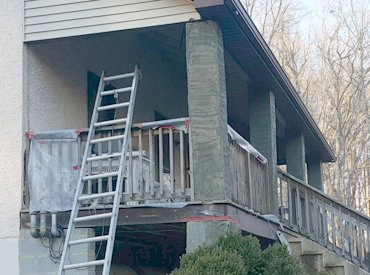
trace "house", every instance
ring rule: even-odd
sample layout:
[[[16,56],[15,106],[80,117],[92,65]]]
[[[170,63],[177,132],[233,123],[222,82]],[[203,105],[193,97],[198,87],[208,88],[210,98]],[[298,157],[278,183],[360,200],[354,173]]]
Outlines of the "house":
[[[308,263],[312,273],[324,270],[345,274],[369,274],[370,227],[369,218],[322,193],[321,163],[336,161],[334,154],[282,69],[238,0],[158,0],[154,1],[132,0],[16,0],[0,3],[1,108],[2,142],[0,153],[2,178],[0,199],[2,224],[0,228],[0,262],[5,274],[56,274],[64,231],[68,226],[70,203],[68,195],[73,194],[73,181],[78,172],[100,75],[104,69],[108,76],[130,72],[139,64],[142,76],[138,85],[129,157],[128,174],[118,218],[112,269],[148,274],[164,274],[177,265],[179,256],[203,244],[210,243],[227,231],[236,230],[259,237],[263,247],[278,241],[290,244],[291,250]],[[71,252],[70,262],[100,259],[105,251],[105,244],[82,245]],[[107,231],[107,223],[88,221],[80,224],[76,233],[83,237],[99,236]],[[87,193],[109,191],[115,187],[112,179],[91,181],[86,188]],[[85,215],[104,212],[111,205],[109,201],[97,200],[94,206],[85,207],[82,211]],[[116,163],[100,161],[87,169],[117,169]],[[109,142],[104,146],[96,146],[93,153],[99,155],[109,152],[116,144]],[[72,271],[76,274],[99,274],[99,266]],[[122,128],[105,128],[96,133],[99,138],[106,137]],[[111,96],[105,104],[111,104],[123,98]],[[121,114],[109,112],[105,115],[111,119]],[[110,89],[118,88],[112,83]]]

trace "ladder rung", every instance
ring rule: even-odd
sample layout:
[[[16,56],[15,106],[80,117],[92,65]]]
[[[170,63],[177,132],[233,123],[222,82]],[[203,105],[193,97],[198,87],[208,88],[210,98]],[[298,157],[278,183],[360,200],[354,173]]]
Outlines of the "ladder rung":
[[[111,211],[110,213],[106,213],[100,214],[91,215],[80,217],[75,218],[74,221],[75,222],[82,222],[94,220],[108,218],[110,218],[112,215]]]
[[[94,123],[94,127],[98,127],[112,125],[117,124],[124,123],[128,120],[125,118],[123,119],[119,119],[111,120],[107,121],[99,122]]]
[[[122,103],[114,104],[102,106],[97,108],[98,111],[102,111],[114,109],[118,108],[125,107],[129,106],[129,102],[126,102]]]
[[[85,200],[101,198],[113,196],[115,195],[115,194],[114,190],[113,192],[106,192],[94,194],[88,195],[84,195],[79,197],[78,200],[81,201],[85,201]]]
[[[89,142],[92,144],[94,144],[104,142],[116,140],[123,139],[124,137],[124,135],[118,135],[114,136],[111,136],[103,138],[94,139]]]
[[[83,177],[83,179],[84,181],[97,179],[102,178],[118,176],[120,174],[117,172],[109,172],[111,173],[106,173],[102,174],[92,175]]]
[[[91,157],[87,158],[87,160],[88,162],[101,160],[113,158],[117,158],[121,156],[121,153],[115,153],[111,154],[108,154],[96,156]]]
[[[65,265],[63,268],[63,270],[77,269],[79,268],[93,266],[104,265],[105,260],[95,260],[97,261],[84,262],[75,264]]]
[[[132,77],[136,74],[133,73],[125,73],[127,74],[123,74],[114,76],[104,77],[104,81],[111,81],[121,79]]]
[[[113,95],[118,93],[131,92],[132,88],[133,87],[126,87],[124,88],[115,89],[104,91],[102,91],[100,95],[103,96]]]
[[[77,245],[82,244],[95,242],[106,241],[109,239],[109,235],[105,235],[103,236],[93,237],[70,241],[69,244],[70,245]]]

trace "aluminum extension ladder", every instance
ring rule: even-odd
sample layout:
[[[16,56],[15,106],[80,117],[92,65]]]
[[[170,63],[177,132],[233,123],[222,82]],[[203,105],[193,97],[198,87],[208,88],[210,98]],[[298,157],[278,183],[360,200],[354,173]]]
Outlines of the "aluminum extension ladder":
[[[110,271],[119,209],[123,188],[123,183],[125,176],[126,154],[128,147],[128,139],[130,138],[133,113],[138,82],[140,76],[140,72],[137,65],[134,72],[125,74],[107,77],[103,71],[101,76],[96,98],[83,158],[76,191],[63,250],[58,273],[60,275],[65,274],[65,271],[93,266],[103,265],[103,275],[108,275]],[[71,246],[89,243],[98,243],[101,242],[107,242],[104,259],[72,264],[73,260],[69,256],[69,251]],[[99,220],[104,221],[104,219],[110,219],[108,235],[104,235],[95,237],[81,239],[71,240],[72,233],[79,222],[84,222],[94,220]],[[113,205],[111,211],[101,214],[95,214],[79,217],[79,210],[82,202],[93,203],[94,199],[113,198]],[[88,181],[99,179],[109,178],[107,177],[117,177],[116,187],[114,191],[110,192],[88,194],[88,195],[83,194],[84,187]],[[119,159],[119,171],[115,172],[104,172],[92,175],[91,171],[87,171],[87,165],[92,162],[109,159]],[[122,150],[105,155],[92,156],[92,145],[113,140],[122,141]],[[118,124],[125,125],[124,135],[113,135],[108,137],[95,139],[95,130],[100,127],[109,126],[113,127]],[[120,108],[127,108],[127,117],[103,121],[98,122],[99,112],[110,110],[116,110]],[[102,106],[102,97],[114,95],[117,99],[119,93],[130,93],[128,102],[119,103]],[[132,82],[131,87],[122,88],[104,91],[106,84],[113,81],[132,78]]]

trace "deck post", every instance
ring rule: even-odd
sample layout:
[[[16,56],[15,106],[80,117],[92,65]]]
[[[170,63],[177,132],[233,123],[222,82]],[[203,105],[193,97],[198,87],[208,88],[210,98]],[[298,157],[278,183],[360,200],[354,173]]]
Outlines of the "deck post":
[[[278,198],[277,177],[276,173],[277,169],[277,155],[276,132],[275,98],[273,92],[269,91],[258,91],[250,100],[249,108],[250,110],[250,136],[251,144],[268,159],[268,183],[266,183],[265,193],[263,194],[264,210],[265,213],[272,213],[276,215],[278,214]]]
[[[186,243],[186,252],[189,253],[195,250],[200,247],[212,245],[214,243],[221,237],[231,232],[240,232],[240,225],[229,221],[213,221],[195,221],[187,222],[186,229],[186,236],[187,234]]]
[[[323,191],[322,169],[322,164],[320,159],[308,159],[307,162],[307,168],[308,184],[320,190],[321,191]]]
[[[188,86],[188,104],[190,121],[193,165],[194,191],[194,199],[197,201],[205,201],[224,200],[228,198],[228,192],[227,188],[229,180],[229,149],[227,129],[227,114],[225,72],[224,52],[222,34],[217,24],[212,21],[195,22],[187,23],[186,28],[186,51]]]
[[[299,134],[299,135],[295,137],[290,139],[287,141],[286,150],[286,156],[287,172],[292,175],[296,177],[304,182],[306,182],[306,171],[305,166],[306,162],[305,157],[305,144],[304,137],[302,133]]]

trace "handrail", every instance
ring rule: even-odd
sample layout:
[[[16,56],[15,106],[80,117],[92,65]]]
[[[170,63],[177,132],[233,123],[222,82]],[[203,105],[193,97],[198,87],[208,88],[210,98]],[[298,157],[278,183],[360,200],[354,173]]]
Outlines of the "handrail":
[[[279,169],[278,170],[278,174],[280,174],[293,180],[303,185],[307,188],[312,190],[313,191],[318,193],[322,196],[329,200],[331,200],[338,204],[342,207],[347,209],[362,217],[369,220],[370,222],[370,217],[355,209],[347,205],[333,197],[332,197],[320,190],[311,185],[308,184],[292,175],[286,172]]]
[[[278,181],[279,213],[279,218],[284,225],[301,234],[315,241],[367,270],[370,270],[370,218],[363,214],[331,197],[319,190],[309,185],[286,172],[279,170],[277,171]]]
[[[158,127],[171,126],[175,126],[184,125],[187,129],[189,126],[189,118],[187,117],[183,117],[185,118],[180,118],[163,120],[150,122],[134,123],[130,126],[134,129],[145,129]],[[98,130],[101,131],[108,131],[113,129],[114,130],[124,129],[124,126],[119,126],[111,127],[107,126],[109,127],[102,127]],[[83,132],[88,132],[89,128],[83,128],[78,130],[80,131],[78,132],[85,133]]]
[[[228,125],[229,137],[230,163],[230,193],[232,201],[242,206],[252,209],[256,212],[263,213],[265,209],[266,203],[265,190],[267,190],[268,179],[267,170],[267,159],[250,144],[245,140],[234,130]]]

